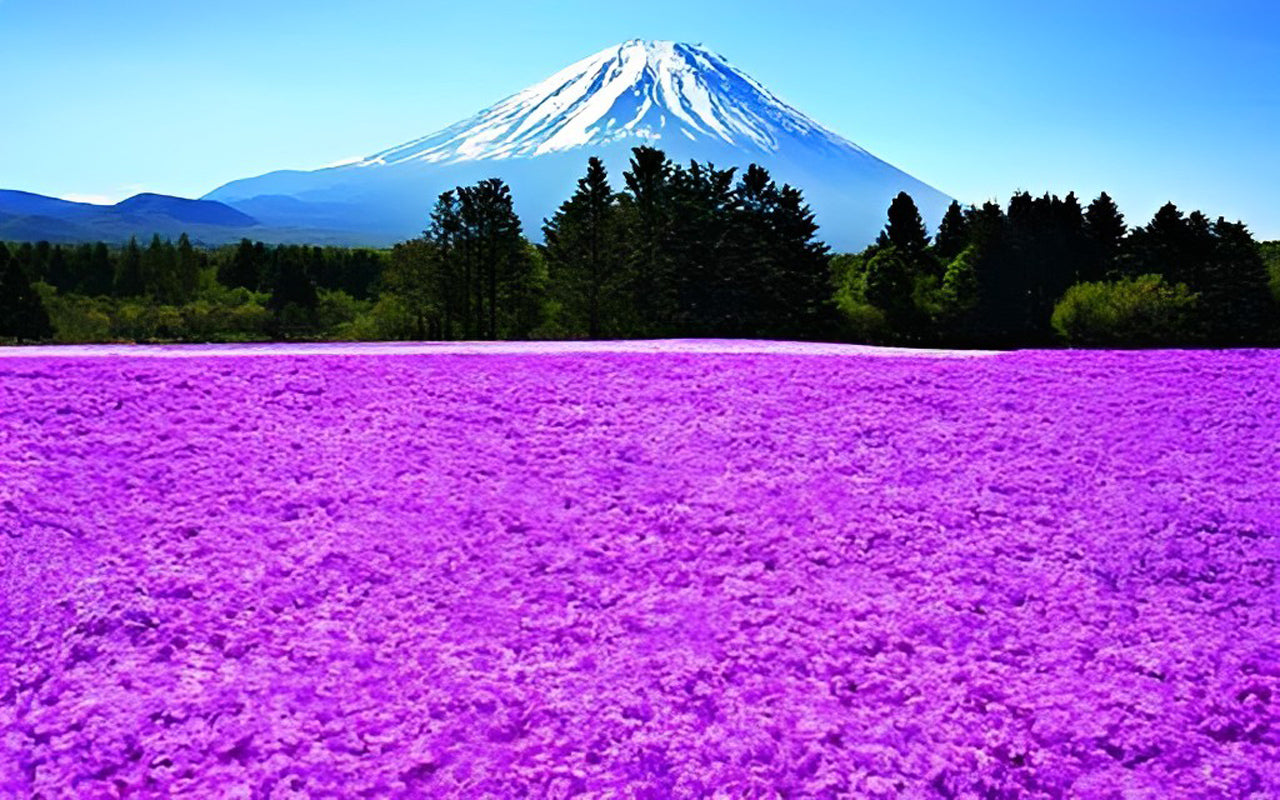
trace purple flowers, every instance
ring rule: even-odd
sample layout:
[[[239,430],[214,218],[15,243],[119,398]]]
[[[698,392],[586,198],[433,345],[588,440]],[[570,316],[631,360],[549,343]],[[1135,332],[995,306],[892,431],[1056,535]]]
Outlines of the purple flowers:
[[[304,797],[308,796],[609,797],[787,796],[792,797],[1270,797],[1280,794],[1280,603],[1275,580],[1280,524],[1280,355],[1267,352],[1017,353],[975,358],[889,355],[850,348],[707,343],[583,348],[550,345],[427,347],[159,350],[178,357],[73,358],[52,350],[0,360],[0,795]]]

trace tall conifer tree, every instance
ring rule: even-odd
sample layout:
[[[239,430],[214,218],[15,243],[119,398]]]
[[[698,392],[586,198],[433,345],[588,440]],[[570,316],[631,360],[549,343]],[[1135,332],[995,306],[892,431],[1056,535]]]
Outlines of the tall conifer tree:
[[[588,338],[597,339],[606,334],[616,335],[617,302],[623,289],[624,277],[618,269],[618,218],[615,194],[609,185],[607,172],[600,158],[590,157],[586,175],[578,181],[578,188],[572,197],[563,204],[543,228],[548,264],[557,294],[568,317],[584,325]]]

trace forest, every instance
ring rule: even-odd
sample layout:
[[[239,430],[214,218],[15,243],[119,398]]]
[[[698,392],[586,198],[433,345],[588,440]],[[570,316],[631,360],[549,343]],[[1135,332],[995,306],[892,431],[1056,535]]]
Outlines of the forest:
[[[951,205],[936,231],[928,230],[909,194],[898,194],[887,210],[885,227],[876,242],[859,253],[830,253],[799,188],[779,184],[757,164],[740,171],[702,163],[675,164],[658,149],[639,147],[616,189],[600,160],[591,158],[574,192],[542,226],[542,244],[525,238],[508,185],[496,178],[444,192],[424,216],[424,234],[386,250],[253,243],[202,248],[185,236],[124,244],[0,243],[0,342],[222,342],[296,340],[455,340],[703,337],[792,339],[956,348],[1258,346],[1280,342],[1280,242],[1258,243],[1244,224],[1165,204],[1145,225],[1131,226],[1106,192],[1084,205],[1074,196],[1016,194],[1005,204]]]

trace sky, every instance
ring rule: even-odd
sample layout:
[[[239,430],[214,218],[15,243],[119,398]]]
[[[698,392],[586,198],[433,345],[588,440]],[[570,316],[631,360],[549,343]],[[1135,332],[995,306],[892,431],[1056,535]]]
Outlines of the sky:
[[[715,51],[809,116],[883,159],[968,204],[1006,198],[1014,191],[1113,195],[1131,222],[1144,223],[1164,201],[1246,222],[1261,239],[1280,239],[1280,4],[1273,0],[1006,2],[1001,1],[677,2],[409,2],[405,0],[220,0],[216,4],[155,0],[0,0],[0,187],[96,202],[112,202],[142,191],[199,197],[228,181],[282,168],[315,168],[363,156],[443,128],[603,48],[634,37],[700,43]]]

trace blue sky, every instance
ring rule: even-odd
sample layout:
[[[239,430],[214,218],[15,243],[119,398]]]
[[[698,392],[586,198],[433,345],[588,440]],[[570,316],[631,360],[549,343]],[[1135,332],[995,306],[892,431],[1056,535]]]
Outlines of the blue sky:
[[[0,0],[0,186],[62,196],[114,200],[142,190],[197,197],[226,181],[278,168],[311,168],[370,153],[442,128],[606,46],[634,37],[702,42],[810,116],[897,166],[967,203],[1006,197],[1015,190],[1113,194],[1131,221],[1145,221],[1163,201],[1246,221],[1262,238],[1280,238],[1280,3],[1249,0],[1173,2],[828,2],[453,2],[220,0],[216,3],[133,0]]]

